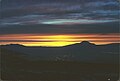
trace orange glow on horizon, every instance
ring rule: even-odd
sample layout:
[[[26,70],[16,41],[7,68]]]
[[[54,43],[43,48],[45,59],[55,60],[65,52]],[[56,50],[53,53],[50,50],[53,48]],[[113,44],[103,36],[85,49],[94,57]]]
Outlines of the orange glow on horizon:
[[[119,34],[104,34],[106,35],[98,34],[70,34],[56,35],[52,34],[48,35],[49,34],[44,35],[38,34],[12,34],[8,35],[0,35],[0,42],[1,46],[3,44],[21,44],[27,46],[44,46],[55,47],[53,46],[57,47],[69,45],[82,42],[83,41],[89,41],[96,44],[102,44],[115,43],[119,43],[120,39],[119,38]]]

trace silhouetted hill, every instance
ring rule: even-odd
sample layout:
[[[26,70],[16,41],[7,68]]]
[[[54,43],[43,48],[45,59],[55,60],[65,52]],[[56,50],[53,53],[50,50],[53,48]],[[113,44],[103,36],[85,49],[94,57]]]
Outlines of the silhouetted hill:
[[[4,45],[1,45],[1,47],[26,47],[24,45],[16,44],[8,44]]]
[[[86,47],[91,46],[95,46],[95,44],[91,43],[88,41],[82,41],[81,43],[77,43],[72,45],[67,45],[70,46],[82,46]]]
[[[118,43],[109,44],[103,45],[96,45],[87,41],[83,41],[83,42],[75,44],[62,47],[46,47],[34,46],[32,47],[15,44],[14,46],[14,44],[10,45],[2,45],[1,48],[3,48],[14,51],[21,53],[22,53],[27,57],[31,59],[48,60],[56,60],[73,61],[77,61],[92,62],[105,63],[103,62],[112,63],[117,63],[118,61],[119,50],[119,46],[120,44]]]

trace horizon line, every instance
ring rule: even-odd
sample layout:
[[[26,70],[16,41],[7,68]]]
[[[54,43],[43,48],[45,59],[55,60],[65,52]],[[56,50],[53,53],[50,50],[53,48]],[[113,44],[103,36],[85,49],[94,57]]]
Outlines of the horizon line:
[[[102,44],[96,44],[89,41],[80,41],[82,42],[72,44],[61,46],[38,46],[32,45],[34,46],[29,45],[31,46],[22,44],[16,43],[4,44],[0,44],[0,46],[15,45],[18,45],[26,47],[64,47],[77,44],[81,44],[83,42],[87,42],[91,44],[98,45],[96,46],[100,45],[104,45],[115,44],[120,44],[120,42],[114,42],[112,43],[113,42],[109,43],[104,44],[106,43]]]

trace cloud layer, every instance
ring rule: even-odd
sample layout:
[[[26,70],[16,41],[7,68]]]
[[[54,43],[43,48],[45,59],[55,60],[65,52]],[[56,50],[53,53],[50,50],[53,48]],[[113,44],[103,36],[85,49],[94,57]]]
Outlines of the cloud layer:
[[[118,36],[119,30],[119,2],[116,0],[2,0],[1,3],[0,16],[1,14],[0,21],[0,32],[1,36],[7,35],[10,36],[13,34],[25,35],[27,34],[31,35],[35,34],[44,35],[59,35],[72,34],[77,35],[82,34],[86,34],[103,35],[110,34],[111,36],[115,34]],[[9,39],[5,40],[3,41],[9,42],[15,42],[15,40],[7,40]],[[33,40],[26,41],[25,39],[26,42],[33,42]],[[113,39],[109,40],[114,42],[118,40],[113,41]],[[18,41],[20,42],[22,40],[16,40],[16,42]],[[1,43],[3,40],[0,40]]]

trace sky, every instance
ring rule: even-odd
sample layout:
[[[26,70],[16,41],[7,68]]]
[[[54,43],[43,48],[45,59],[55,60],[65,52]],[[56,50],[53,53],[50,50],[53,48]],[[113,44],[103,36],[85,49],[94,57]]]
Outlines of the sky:
[[[27,46],[64,46],[72,44],[79,43],[82,41],[89,41],[96,44],[100,44],[117,43],[120,41],[119,36],[119,4],[118,0],[2,0],[0,6],[0,44],[21,44]]]

